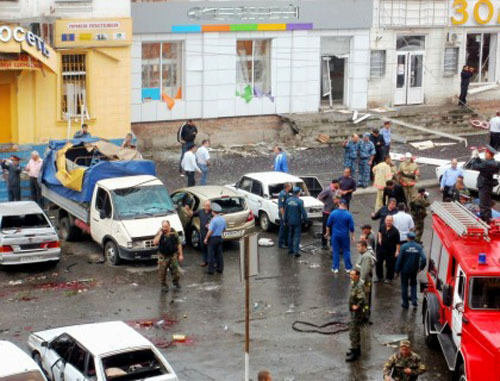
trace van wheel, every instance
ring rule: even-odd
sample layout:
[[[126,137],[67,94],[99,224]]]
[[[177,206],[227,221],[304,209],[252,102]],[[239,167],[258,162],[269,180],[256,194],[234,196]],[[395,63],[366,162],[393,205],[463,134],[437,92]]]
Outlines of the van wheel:
[[[201,246],[201,236],[199,230],[194,227],[191,229],[190,240],[192,247],[196,249],[196,250],[200,250]]]
[[[59,222],[59,229],[60,235],[62,239],[69,242],[78,240],[80,236],[80,229],[75,226],[71,224],[69,217],[62,217]]]
[[[268,214],[265,212],[261,212],[259,216],[259,220],[261,229],[266,232],[270,231],[271,227],[271,222],[270,222]]]
[[[115,266],[119,264],[120,263],[120,259],[118,249],[116,245],[113,241],[109,240],[111,241],[107,241],[104,247],[104,255],[107,263],[113,266]]]
[[[436,348],[437,344],[437,339],[436,335],[430,332],[431,328],[430,313],[428,308],[425,308],[424,315],[424,332],[426,345],[430,348]]]

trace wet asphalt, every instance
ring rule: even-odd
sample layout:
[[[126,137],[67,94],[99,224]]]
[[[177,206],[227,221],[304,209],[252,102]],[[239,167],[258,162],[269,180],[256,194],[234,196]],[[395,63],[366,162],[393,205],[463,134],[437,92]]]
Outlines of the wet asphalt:
[[[181,290],[171,290],[167,295],[160,292],[154,263],[126,264],[114,267],[98,262],[101,251],[89,238],[79,242],[63,244],[63,258],[57,266],[38,265],[0,269],[0,339],[12,341],[26,349],[26,340],[30,332],[61,326],[113,320],[126,321],[159,346],[182,380],[242,380],[244,367],[244,286],[239,277],[239,247],[236,241],[225,245],[225,270],[223,275],[208,276],[200,266],[200,253],[186,247]],[[374,287],[372,314],[373,325],[367,325],[362,332],[362,358],[349,365],[344,360],[349,344],[348,332],[329,335],[296,332],[291,328],[295,320],[323,324],[333,321],[348,322],[347,304],[350,278],[343,272],[331,274],[331,253],[316,249],[321,245],[313,230],[303,234],[302,243],[305,247],[301,258],[297,260],[275,246],[260,248],[261,273],[251,280],[251,332],[250,355],[251,376],[255,381],[258,370],[269,369],[276,380],[381,380],[384,361],[396,350],[396,343],[385,343],[406,335],[413,341],[415,351],[421,355],[429,370],[421,380],[447,380],[448,374],[442,353],[427,348],[424,342],[420,308],[404,310],[400,307],[400,288],[397,281],[390,285],[377,283]],[[342,153],[339,147],[290,152],[290,171],[295,174],[317,174],[323,183],[342,172]],[[209,182],[216,184],[234,183],[243,173],[271,169],[272,156],[242,157],[217,153]],[[374,195],[356,195],[351,205],[358,236],[360,226],[369,221],[374,202]],[[175,160],[158,164],[158,172],[170,191],[184,185],[185,178],[178,176]],[[424,151],[409,150],[420,155],[447,159],[471,155],[469,150],[458,145]],[[432,178],[435,167],[422,167],[422,178]],[[187,335],[186,343],[172,343],[173,334]],[[470,145],[482,145],[486,137],[470,139]],[[424,239],[424,248],[430,238],[428,217]],[[260,235],[276,240],[277,230]],[[408,150],[406,146],[395,145],[394,150],[402,153]],[[432,188],[430,198],[439,198],[438,188]],[[353,247],[352,256],[354,262],[357,256]],[[378,227],[378,220],[371,224]]]

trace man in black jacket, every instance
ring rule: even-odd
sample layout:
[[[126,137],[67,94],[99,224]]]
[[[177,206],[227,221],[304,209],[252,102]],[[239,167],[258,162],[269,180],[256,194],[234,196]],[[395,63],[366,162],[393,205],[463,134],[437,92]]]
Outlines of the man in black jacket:
[[[468,89],[470,82],[471,78],[473,75],[473,68],[466,65],[465,65],[461,73],[461,89],[458,106],[465,106],[467,102],[466,100]]]
[[[179,129],[177,135],[177,140],[182,144],[181,149],[181,155],[179,165],[179,172],[182,173],[182,169],[181,165],[183,157],[187,149],[186,148],[188,144],[190,145],[194,144],[195,139],[198,132],[197,128],[194,124],[192,120],[189,120],[183,124]]]
[[[374,128],[371,133],[369,139],[370,137],[370,141],[374,144],[375,148],[375,156],[372,162],[370,170],[371,177],[372,181],[374,176],[372,169],[373,171],[373,167],[384,160],[384,148],[385,142],[383,137],[378,129],[379,128]]]
[[[376,213],[372,213],[371,216],[372,220],[375,220],[380,219],[380,228],[385,222],[386,217],[390,215],[394,215],[398,212],[396,199],[392,198],[388,200],[388,205],[384,206],[381,207]]]
[[[387,205],[389,200],[393,197],[396,201],[396,205],[397,204],[403,203],[408,206],[406,197],[402,186],[401,185],[396,183],[392,180],[388,180],[386,183],[386,187],[384,188],[383,197],[383,205]]]

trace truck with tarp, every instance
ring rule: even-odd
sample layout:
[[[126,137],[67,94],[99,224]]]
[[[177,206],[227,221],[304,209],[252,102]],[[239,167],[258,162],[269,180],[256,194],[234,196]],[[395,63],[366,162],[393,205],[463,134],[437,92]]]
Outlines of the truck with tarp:
[[[156,258],[157,248],[153,243],[153,239],[160,227],[163,220],[168,220],[172,228],[177,231],[184,242],[184,232],[174,205],[165,186],[156,176],[155,162],[144,160],[137,150],[119,147],[101,138],[83,138],[66,141],[51,141],[46,151],[40,177],[43,199],[50,202],[49,207],[55,211],[61,237],[68,241],[77,240],[82,234],[87,233],[102,247],[105,260],[112,265],[118,265],[122,259],[136,261]]]

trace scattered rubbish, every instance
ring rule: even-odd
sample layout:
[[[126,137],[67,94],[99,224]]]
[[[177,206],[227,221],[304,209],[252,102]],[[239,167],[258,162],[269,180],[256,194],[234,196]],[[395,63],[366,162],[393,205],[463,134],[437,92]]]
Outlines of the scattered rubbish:
[[[435,166],[441,166],[446,165],[450,163],[450,160],[438,159],[431,158],[425,157],[415,157],[415,162],[419,164],[425,164]],[[390,155],[392,160],[395,161],[400,161],[404,160],[404,154],[394,153],[391,152]]]
[[[186,342],[186,336],[184,335],[178,334],[174,334],[173,337],[173,342]]]
[[[434,143],[435,144],[433,145],[437,147],[442,146],[449,146],[457,144],[458,143],[450,142],[438,142]]]
[[[353,111],[352,120],[355,121],[358,117],[358,111],[356,110]]]
[[[330,138],[330,136],[325,134],[319,134],[316,139],[316,140],[322,144],[325,144],[329,142]]]
[[[492,89],[496,89],[498,86],[498,84],[496,83],[490,83],[492,84],[488,84],[476,87],[473,87],[468,90],[468,94],[475,94],[487,91]]]
[[[434,148],[434,143],[430,140],[425,140],[427,141],[415,142],[410,142],[410,145],[419,150],[424,150]]]
[[[312,269],[316,268],[320,268],[320,264],[316,263],[313,263],[309,265],[309,268]]]
[[[37,297],[36,297],[24,295],[24,296],[19,297],[14,299],[9,299],[9,301],[20,302],[18,301],[25,302],[36,300],[39,298]]]
[[[186,298],[178,298],[171,300],[176,303],[182,303],[186,301]]]
[[[372,115],[368,113],[353,121],[353,124],[357,124],[367,119]]]
[[[374,338],[382,345],[388,346],[392,346],[389,344],[395,343],[400,344],[398,343],[402,340],[406,340],[408,339],[408,335],[400,334],[392,334],[384,335],[374,334]]]
[[[258,245],[260,246],[267,247],[272,246],[274,245],[274,241],[272,239],[268,238],[260,238],[258,241]]]
[[[177,322],[177,321],[164,318],[160,318],[162,319],[150,319],[136,320],[127,322],[129,325],[134,327],[138,329],[144,329],[149,330],[153,328],[166,329],[178,323]]]
[[[162,339],[152,339],[151,342],[158,348],[164,349],[170,347],[173,343],[173,341],[170,341]]]
[[[203,287],[201,288],[205,291],[213,291],[218,289],[222,286],[218,285],[212,285]]]
[[[385,106],[383,107],[374,108],[370,109],[370,111],[378,113],[383,113],[387,112],[396,111],[394,108],[390,108],[390,107]]]
[[[302,321],[295,321],[292,325],[292,329],[298,332],[305,333],[317,333],[325,335],[331,335],[347,331],[349,330],[349,324],[344,322],[338,321],[334,321],[321,325],[317,325],[313,323]],[[329,327],[332,328],[325,329]]]
[[[130,284],[134,287],[138,287],[138,284],[134,282],[135,283]]]
[[[8,284],[12,286],[16,285],[20,285],[24,283],[23,282],[22,280],[19,280],[15,281],[9,281],[9,283]]]
[[[298,263],[307,265],[308,263],[309,265],[309,262],[304,260],[299,260]]]
[[[293,303],[289,305],[289,309],[286,311],[284,312],[287,313],[293,313],[295,312],[294,308],[296,307]]]
[[[490,126],[488,121],[484,121],[476,119],[471,119],[470,122],[471,125],[475,128],[483,129],[488,130]]]
[[[97,264],[104,263],[105,261],[105,259],[103,255],[99,254],[92,254],[94,255],[90,255],[89,258],[88,263],[91,264]]]
[[[224,327],[224,331],[227,331],[228,330],[228,326],[226,324]]]
[[[35,286],[36,288],[46,290],[53,289],[68,290],[72,290],[77,291],[86,292],[89,287],[95,286],[96,282],[92,279],[83,279],[78,281],[56,282],[51,282],[45,283]]]

